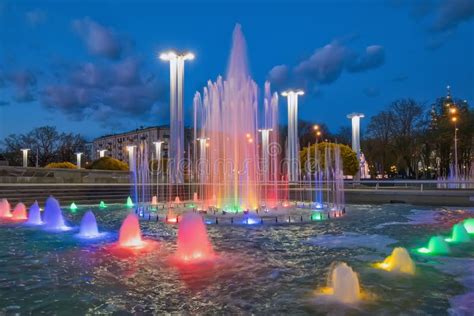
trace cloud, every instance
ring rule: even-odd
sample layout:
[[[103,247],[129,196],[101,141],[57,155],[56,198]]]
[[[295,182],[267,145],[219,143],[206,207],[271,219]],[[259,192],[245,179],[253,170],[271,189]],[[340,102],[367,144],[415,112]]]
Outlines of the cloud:
[[[8,72],[2,75],[4,79],[0,78],[0,81],[3,81],[5,86],[9,84],[13,87],[14,93],[14,98],[16,102],[25,103],[30,102],[35,100],[34,92],[37,82],[37,77],[35,73],[31,70],[22,69]]]
[[[301,62],[295,69],[295,73],[303,76],[309,79],[309,80],[323,84],[327,84],[331,83],[337,79],[343,71],[345,64],[348,52],[346,48],[335,42],[316,50],[314,54],[308,59]]]
[[[102,25],[86,17],[86,18],[74,20],[72,24],[73,29],[80,37],[83,41],[91,55],[102,56],[111,59],[116,59],[120,58],[124,47],[122,42],[118,35],[113,30]]]
[[[357,56],[355,55],[352,60],[348,64],[346,69],[350,72],[360,72],[379,67],[384,63],[385,59],[385,55],[384,48],[379,45],[373,45],[367,47],[365,52]]]
[[[460,23],[467,21],[473,17],[474,17],[474,1],[470,0],[443,0],[439,5],[435,13],[435,19],[432,25],[432,30],[436,32],[441,32],[456,28]]]
[[[343,41],[337,40],[318,49],[308,58],[299,62],[296,66],[292,68],[286,65],[279,65],[272,68],[268,74],[267,77],[270,82],[278,87],[288,87],[297,86],[304,87],[309,91],[313,89],[314,84],[321,85],[330,84],[337,80],[344,72],[353,73],[362,72],[377,68],[383,65],[385,61],[385,52],[383,47],[379,45],[372,45],[367,47],[363,53],[358,53],[351,49]]]
[[[287,65],[278,65],[273,67],[270,71],[267,76],[267,79],[275,85],[279,86],[284,84],[284,83],[288,81],[289,77],[289,73],[290,69]]]
[[[45,11],[37,9],[29,11],[28,10],[25,14],[25,18],[27,22],[30,26],[35,27],[46,22],[47,18],[47,15]]]
[[[9,101],[1,100],[0,101],[0,107],[9,105],[11,103]]]
[[[98,64],[89,62],[71,67],[65,67],[65,73],[59,74],[60,82],[48,85],[42,90],[42,103],[49,109],[58,110],[72,119],[79,120],[89,118],[99,121],[109,121],[115,118],[124,117],[134,117],[147,118],[156,104],[165,100],[167,96],[167,89],[164,83],[160,82],[157,78],[145,73],[143,64],[136,58],[130,57],[113,64]]]
[[[376,97],[380,95],[380,90],[378,88],[372,87],[368,87],[363,90],[363,93],[368,97]]]

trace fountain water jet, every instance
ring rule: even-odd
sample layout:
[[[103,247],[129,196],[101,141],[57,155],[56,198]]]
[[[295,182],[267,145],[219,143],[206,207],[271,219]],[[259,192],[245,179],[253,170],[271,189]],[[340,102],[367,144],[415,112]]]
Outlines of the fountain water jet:
[[[469,218],[465,220],[464,220],[463,224],[466,230],[469,234],[474,234],[474,218]]]
[[[361,300],[361,293],[359,281],[357,274],[352,270],[352,268],[345,263],[342,262],[335,265],[332,270],[328,282],[328,287],[322,289],[322,293],[332,300],[341,303],[348,304],[352,304],[356,303]]]
[[[175,256],[177,260],[186,263],[193,263],[212,260],[215,256],[212,245],[208,238],[207,231],[202,218],[199,214],[191,213],[185,213],[179,224],[178,232],[177,249]]]
[[[12,213],[12,219],[15,220],[27,220],[27,216],[26,207],[23,203],[19,202],[15,207]]]
[[[390,255],[382,262],[375,264],[375,267],[381,269],[391,272],[403,273],[413,275],[415,274],[415,265],[408,252],[405,248],[401,247],[395,247]]]
[[[107,208],[107,206],[104,201],[100,201],[99,206],[99,208],[104,209],[102,208]]]
[[[100,236],[101,234],[99,233],[97,224],[95,216],[91,210],[90,210],[86,212],[82,218],[80,226],[80,231],[78,235],[79,237],[84,238],[95,238]]]
[[[417,249],[417,252],[424,254],[430,254],[441,255],[448,254],[450,253],[450,249],[443,237],[439,236],[432,236],[429,241],[428,248],[423,247]]]
[[[10,204],[9,203],[7,199],[1,199],[0,202],[0,218],[10,218],[12,217]]]
[[[452,233],[452,237],[450,238],[446,238],[445,241],[450,242],[459,243],[463,243],[470,242],[471,239],[463,223],[458,223],[453,226]]]
[[[43,221],[41,219],[40,208],[37,201],[36,201],[30,206],[28,214],[28,219],[26,223],[26,224],[31,225],[42,225],[43,223]]]
[[[133,248],[142,248],[145,244],[142,239],[141,231],[138,218],[135,214],[129,214],[125,219],[122,224],[119,233],[119,239],[118,243],[120,247]]]
[[[43,220],[45,224],[45,228],[49,230],[66,230],[70,229],[65,223],[59,203],[56,199],[51,196],[46,201],[44,213]]]

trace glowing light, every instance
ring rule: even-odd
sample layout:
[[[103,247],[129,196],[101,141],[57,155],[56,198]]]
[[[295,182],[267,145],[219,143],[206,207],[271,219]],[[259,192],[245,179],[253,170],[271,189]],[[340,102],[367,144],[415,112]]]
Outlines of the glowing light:
[[[466,230],[469,234],[474,234],[474,218],[470,218],[465,220],[464,220],[463,224]]]
[[[323,288],[319,290],[319,293],[325,296],[327,296],[335,301],[346,304],[352,304],[356,303],[362,299],[362,295],[360,287],[359,280],[357,274],[352,270],[353,269],[344,262],[336,264],[330,273],[330,277],[328,279],[328,286]]]
[[[177,259],[185,263],[191,263],[213,259],[215,256],[212,245],[209,240],[207,233],[206,226],[204,225],[202,217],[198,214],[194,213],[185,213],[179,224],[177,244],[177,250],[175,255]]]
[[[443,255],[448,254],[450,253],[450,249],[443,237],[439,236],[434,236],[429,239],[428,247],[417,248],[417,252],[424,254],[428,254]]]
[[[391,272],[395,272],[408,274],[413,275],[415,274],[415,265],[408,252],[405,248],[399,247],[395,247],[390,255],[384,261],[380,263],[376,263],[374,266],[377,268],[385,270]]]
[[[450,119],[454,122],[457,122],[457,117],[452,117],[452,119]]]
[[[422,248],[418,248],[417,251],[418,252],[423,254],[427,254],[432,252],[427,248],[425,247],[420,247]]]
[[[130,196],[129,195],[126,202],[126,206],[129,208],[131,208],[135,205],[134,204]]]
[[[125,219],[122,224],[119,233],[119,241],[118,243],[120,247],[135,248],[143,247],[144,243],[141,237],[141,232],[138,219],[135,214],[129,214]]]
[[[12,219],[17,220],[26,220],[27,218],[26,208],[24,204],[22,203],[18,203],[15,207],[12,213]]]
[[[70,210],[74,212],[75,211],[78,209],[77,204],[76,206],[75,202],[72,202],[69,208],[70,208]]]
[[[311,216],[311,219],[314,220],[319,221],[323,219],[323,217],[321,213],[319,212],[315,212],[317,213],[313,213]]]
[[[455,243],[463,243],[470,242],[471,239],[468,232],[465,227],[462,223],[458,223],[453,226],[452,233],[452,237],[450,238],[446,238],[445,241]]]
[[[7,199],[1,199],[0,202],[0,218],[8,218],[12,217],[10,206],[10,205]]]
[[[99,208],[103,208],[102,209],[107,207],[107,206],[104,201],[100,201],[99,206]]]

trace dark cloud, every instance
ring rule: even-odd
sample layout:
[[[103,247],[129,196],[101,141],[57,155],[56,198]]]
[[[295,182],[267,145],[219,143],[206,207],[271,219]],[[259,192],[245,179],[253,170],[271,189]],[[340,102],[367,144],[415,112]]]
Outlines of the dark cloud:
[[[367,47],[365,52],[359,55],[354,55],[352,61],[348,62],[347,69],[350,72],[360,72],[379,67],[384,63],[385,59],[385,55],[384,48],[379,45],[373,45]]]
[[[384,48],[379,45],[372,45],[367,47],[364,53],[357,53],[348,47],[342,41],[338,40],[316,50],[309,58],[302,61],[296,66],[292,68],[286,65],[279,65],[272,68],[267,77],[270,82],[276,86],[281,88],[285,88],[297,86],[311,90],[314,85],[330,84],[338,79],[344,71],[353,73],[366,71],[377,68],[383,65],[385,60],[385,55]]]
[[[331,83],[337,79],[343,71],[345,64],[348,52],[346,48],[335,42],[316,50],[314,54],[309,59],[302,61],[295,69],[296,76],[300,75],[307,78],[311,81],[317,82],[323,84],[327,84]]]
[[[123,43],[117,34],[113,30],[102,25],[86,17],[86,18],[74,20],[72,24],[74,30],[81,38],[85,44],[90,54],[104,57],[112,59],[119,59],[123,50]]]
[[[28,10],[25,14],[25,18],[27,22],[30,26],[35,27],[46,22],[47,18],[47,15],[45,11],[37,9],[29,11]]]
[[[380,95],[380,90],[378,88],[374,87],[368,87],[363,90],[363,93],[368,97],[376,97]]]
[[[435,19],[432,26],[432,30],[437,32],[441,32],[446,31],[450,29],[456,28],[459,24],[468,20],[474,17],[474,0],[443,0],[439,5],[435,13]]]
[[[6,86],[11,86],[14,91],[14,98],[16,102],[24,103],[33,101],[36,99],[35,94],[35,90],[37,83],[37,75],[31,70],[27,70],[23,69],[21,70],[16,70],[10,71],[0,75],[0,81]]]
[[[59,75],[62,79],[60,83],[48,85],[42,92],[42,102],[47,108],[58,110],[73,119],[80,120],[87,118],[91,118],[98,121],[109,121],[113,118],[122,117],[147,117],[157,103],[166,99],[167,95],[167,87],[155,77],[145,73],[143,64],[136,58],[130,57],[113,64],[105,64],[85,63],[74,67],[66,67],[67,71]]]

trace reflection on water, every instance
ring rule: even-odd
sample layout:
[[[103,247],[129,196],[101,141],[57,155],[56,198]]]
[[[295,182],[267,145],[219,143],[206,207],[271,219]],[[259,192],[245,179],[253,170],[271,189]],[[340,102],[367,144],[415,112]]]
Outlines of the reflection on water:
[[[210,240],[219,256],[215,261],[194,265],[177,267],[170,258],[176,251],[177,226],[153,221],[140,221],[144,239],[158,241],[159,246],[136,255],[118,256],[111,253],[111,244],[116,243],[120,226],[130,209],[122,209],[109,205],[107,209],[94,209],[101,231],[109,232],[105,238],[87,243],[74,237],[77,232],[47,233],[43,230],[5,221],[0,228],[0,312],[47,313],[62,311],[71,314],[129,312],[168,312],[211,313],[322,314],[345,309],[339,305],[317,305],[314,301],[314,289],[326,286],[330,266],[334,261],[345,262],[358,273],[362,290],[376,294],[376,298],[351,309],[351,313],[415,313],[444,314],[450,306],[449,300],[467,291],[457,280],[459,276],[447,273],[438,267],[442,262],[433,257],[415,256],[418,261],[416,275],[411,277],[392,275],[370,267],[374,261],[361,259],[372,256],[381,260],[388,255],[392,246],[401,246],[411,249],[422,246],[429,236],[437,234],[449,235],[451,226],[467,214],[457,211],[443,211],[438,214],[438,222],[425,225],[387,225],[377,229],[377,225],[389,222],[406,222],[411,206],[403,205],[371,206],[367,205],[349,206],[347,215],[341,219],[289,225],[207,225]],[[378,235],[391,245],[372,248],[352,244],[348,249],[307,242],[320,235],[337,236],[344,233],[348,236]],[[463,244],[451,256],[474,257],[474,243]],[[80,209],[75,213],[64,214],[71,225],[78,226],[85,210]]]

